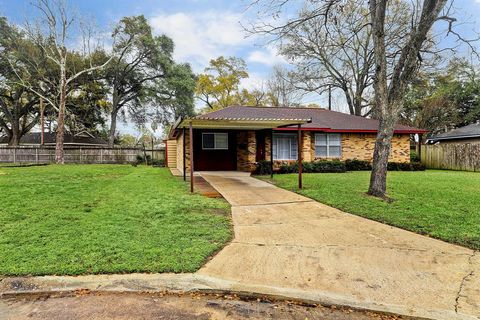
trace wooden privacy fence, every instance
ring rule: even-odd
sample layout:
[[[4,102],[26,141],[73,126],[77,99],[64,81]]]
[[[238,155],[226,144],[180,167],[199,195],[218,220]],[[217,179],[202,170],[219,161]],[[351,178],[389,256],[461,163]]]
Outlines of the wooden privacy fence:
[[[455,144],[424,145],[422,146],[421,157],[421,161],[425,164],[427,168],[436,169],[445,169],[469,171],[480,171],[480,143],[475,143]]]
[[[142,156],[145,154],[149,155],[156,160],[164,160],[165,156],[165,150],[157,149],[127,148],[110,148],[88,147],[64,147],[65,163],[106,164],[122,164],[135,162],[138,154]],[[20,146],[18,147],[0,147],[0,163],[51,163],[55,162],[55,147],[34,147]]]

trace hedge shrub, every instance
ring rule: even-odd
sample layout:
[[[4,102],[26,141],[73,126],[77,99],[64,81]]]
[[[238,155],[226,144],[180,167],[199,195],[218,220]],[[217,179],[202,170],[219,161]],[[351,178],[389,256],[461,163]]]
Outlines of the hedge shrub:
[[[409,163],[389,162],[386,170],[393,171],[425,171],[426,167],[421,162],[417,161],[413,161]],[[345,163],[348,171],[371,171],[372,167],[371,163],[363,160],[354,159],[352,160],[346,160]]]
[[[388,165],[387,170],[392,171],[425,171],[426,168],[425,165],[419,162],[401,163],[393,162],[389,162]]]
[[[345,161],[345,166],[346,164],[347,171],[370,171],[372,168],[372,166],[370,162],[368,161],[355,159],[351,160],[349,159]]]
[[[155,159],[151,161],[152,166],[155,167],[165,167],[165,160],[163,159]]]
[[[165,160],[163,159],[152,159],[151,155],[147,154],[146,157],[146,159],[147,165],[151,165],[155,167],[164,167],[165,165]],[[134,162],[135,166],[141,164],[145,164],[145,158],[143,155],[139,154],[136,157],[136,161]]]
[[[303,172],[308,173],[337,173],[346,172],[347,170],[344,162],[336,160],[331,161],[323,160],[317,160],[319,161],[307,162],[302,163],[303,167]],[[298,163],[296,162],[291,164],[282,164],[277,172],[282,174],[287,173],[298,173]]]
[[[419,156],[416,151],[413,151],[413,149],[410,153],[410,158],[411,162],[420,162],[421,160]]]
[[[311,162],[303,162],[303,173],[341,173],[349,171],[370,171],[372,167],[371,163],[363,160],[354,159],[345,161],[333,160],[332,161],[326,160],[318,160]],[[419,162],[403,163],[393,162],[389,162],[387,169],[390,171],[425,171],[426,166]],[[257,163],[253,174],[258,175],[271,175],[271,168],[270,161],[263,160]],[[291,163],[282,163],[276,173],[283,174],[294,173],[298,173],[298,162],[293,162]]]
[[[258,175],[269,175],[272,173],[271,166],[271,162],[266,160],[263,160],[256,163],[256,167],[253,173],[253,174]]]

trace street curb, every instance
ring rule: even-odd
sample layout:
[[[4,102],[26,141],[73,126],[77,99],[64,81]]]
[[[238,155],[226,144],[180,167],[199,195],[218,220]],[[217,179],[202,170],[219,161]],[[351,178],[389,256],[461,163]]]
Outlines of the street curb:
[[[286,300],[308,305],[318,304],[329,307],[348,308],[364,311],[371,311],[391,315],[399,315],[422,319],[449,320],[476,320],[480,318],[463,314],[456,313],[452,310],[415,310],[396,305],[379,304],[371,301],[358,301],[331,293],[319,291],[305,291],[296,289],[251,285],[230,281],[196,273],[197,274],[133,274],[111,275],[61,276],[17,277],[5,278],[0,281],[0,299],[10,299],[25,296],[74,295],[82,292],[95,293],[192,293],[196,292],[211,294],[234,295],[244,299],[264,299],[280,301]]]

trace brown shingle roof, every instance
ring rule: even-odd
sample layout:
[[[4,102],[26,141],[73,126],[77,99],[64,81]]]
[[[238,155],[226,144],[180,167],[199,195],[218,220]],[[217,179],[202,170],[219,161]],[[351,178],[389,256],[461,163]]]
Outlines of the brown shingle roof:
[[[441,140],[464,139],[476,138],[480,137],[480,122],[475,123],[449,131],[432,137],[427,140],[434,142]]]
[[[306,129],[319,130],[335,132],[376,132],[378,128],[378,121],[366,118],[320,108],[296,108],[274,107],[231,106],[220,110],[197,116],[198,119],[217,119],[219,120],[244,118],[249,119],[312,119],[311,123],[305,124],[301,126]],[[426,130],[411,127],[398,124],[395,128],[395,133],[424,133]]]

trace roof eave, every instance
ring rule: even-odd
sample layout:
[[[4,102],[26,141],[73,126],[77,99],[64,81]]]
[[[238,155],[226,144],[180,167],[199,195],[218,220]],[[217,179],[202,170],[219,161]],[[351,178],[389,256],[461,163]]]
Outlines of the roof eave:
[[[377,133],[378,130],[374,129],[334,129],[330,128],[312,127],[305,127],[301,129],[304,131],[317,131],[337,133]],[[428,132],[427,130],[419,129],[400,129],[394,131],[394,134],[423,134]],[[279,128],[276,130],[297,130],[296,128],[290,127],[291,128],[288,127],[284,128]]]
[[[210,118],[205,117],[201,118],[186,119],[180,122],[176,127],[176,129],[190,127],[191,124],[194,129],[228,129],[247,130],[272,129],[280,127],[305,124],[307,123],[311,123],[312,119],[294,118]]]
[[[433,137],[427,139],[433,141],[446,140],[450,140],[465,139],[476,138],[480,138],[480,134],[476,134],[472,135],[461,135],[457,136],[439,137]]]

